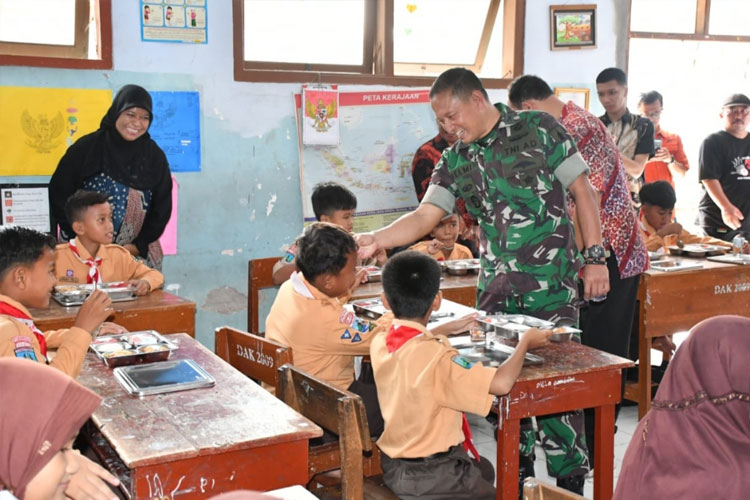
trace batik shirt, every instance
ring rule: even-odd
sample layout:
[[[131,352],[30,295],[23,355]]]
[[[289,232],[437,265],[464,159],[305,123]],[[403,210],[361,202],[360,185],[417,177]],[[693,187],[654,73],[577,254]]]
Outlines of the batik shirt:
[[[601,193],[600,216],[603,246],[612,249],[616,256],[621,279],[638,275],[648,268],[647,252],[637,222],[636,213],[631,209],[631,201],[622,159],[612,138],[601,121],[593,115],[570,101],[562,110],[561,122],[576,143],[581,154],[591,170],[589,179],[594,188]],[[569,199],[570,207],[574,206],[573,200]]]
[[[502,115],[495,127],[484,137],[469,144],[458,142],[444,152],[436,168],[423,203],[430,203],[450,213],[457,197],[465,199],[467,211],[479,221],[481,268],[478,284],[478,295],[488,293],[500,296],[520,295],[547,288],[554,284],[573,281],[581,264],[566,206],[565,191],[579,175],[589,172],[575,144],[562,126],[549,114],[538,112],[517,113],[502,104],[495,104]]]
[[[654,129],[653,124],[648,118],[632,114],[627,110],[618,122],[612,122],[606,114],[599,118],[605,125],[613,137],[614,141],[623,157],[631,159],[640,154],[654,154]],[[630,189],[633,207],[637,209],[641,206],[639,191],[644,182],[643,174],[636,179],[626,172],[626,178]]]

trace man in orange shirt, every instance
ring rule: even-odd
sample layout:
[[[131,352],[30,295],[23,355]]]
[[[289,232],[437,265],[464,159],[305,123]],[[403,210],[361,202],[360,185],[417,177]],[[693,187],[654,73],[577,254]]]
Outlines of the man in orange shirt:
[[[639,104],[639,110],[641,115],[647,118],[654,124],[654,138],[661,141],[661,147],[656,148],[655,155],[646,163],[644,174],[646,184],[661,180],[667,181],[674,188],[674,177],[682,178],[689,169],[689,165],[680,136],[666,131],[660,127],[660,118],[663,111],[663,96],[656,90],[641,94]]]

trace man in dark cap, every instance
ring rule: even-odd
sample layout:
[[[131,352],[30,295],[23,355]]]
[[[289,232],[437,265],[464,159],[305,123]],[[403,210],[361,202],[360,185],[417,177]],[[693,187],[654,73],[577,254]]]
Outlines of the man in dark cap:
[[[724,100],[720,115],[723,122],[723,130],[709,135],[701,144],[699,156],[699,178],[703,186],[703,195],[699,205],[699,224],[707,235],[730,242],[737,235],[750,237],[750,140],[747,129],[750,118],[750,100],[745,94],[733,94]]]

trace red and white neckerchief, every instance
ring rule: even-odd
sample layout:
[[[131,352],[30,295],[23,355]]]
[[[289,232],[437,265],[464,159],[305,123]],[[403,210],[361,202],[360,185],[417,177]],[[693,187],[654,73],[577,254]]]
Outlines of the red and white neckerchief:
[[[79,261],[89,266],[89,270],[87,278],[87,283],[102,283],[101,273],[99,271],[99,266],[102,261],[102,257],[97,257],[94,259],[85,259],[81,257],[74,240],[70,240],[68,243],[70,249]]]
[[[37,339],[40,346],[40,350],[46,361],[47,349],[46,340],[42,332],[35,325],[32,318],[17,308],[6,302],[0,301],[0,314],[12,317],[24,323],[33,333]]]
[[[421,330],[403,325],[392,325],[389,330],[386,337],[386,346],[389,353],[393,353],[409,340],[424,333]],[[465,439],[462,444],[467,453],[471,453],[477,461],[480,461],[480,456],[473,442],[471,429],[465,413],[462,413],[462,429]]]

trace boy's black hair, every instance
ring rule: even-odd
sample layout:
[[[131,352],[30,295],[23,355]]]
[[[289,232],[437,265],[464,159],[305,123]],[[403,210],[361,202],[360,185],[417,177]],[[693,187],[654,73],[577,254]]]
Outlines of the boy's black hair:
[[[480,80],[472,71],[461,67],[456,67],[445,71],[436,79],[431,88],[429,95],[431,99],[442,92],[449,90],[452,96],[456,97],[462,100],[467,100],[474,90],[479,90],[487,102],[489,97]]]
[[[320,220],[322,215],[332,216],[335,211],[342,210],[354,210],[357,206],[357,200],[355,195],[347,188],[335,182],[323,182],[317,184],[314,188],[311,197],[313,210],[317,220]]]
[[[534,75],[523,75],[513,80],[508,90],[508,98],[513,107],[517,109],[521,108],[524,101],[531,99],[536,100],[543,100],[553,95],[553,91],[545,81]]]
[[[596,79],[596,84],[601,84],[609,82],[615,80],[619,84],[623,86],[627,86],[627,77],[624,71],[618,68],[614,67],[609,67],[600,72]]]
[[[0,280],[4,278],[7,271],[16,266],[22,265],[28,267],[33,266],[41,257],[46,249],[54,250],[56,245],[56,241],[54,237],[46,233],[43,233],[36,230],[24,227],[7,227],[0,230]]]
[[[660,207],[664,209],[673,209],[676,203],[676,193],[668,181],[660,180],[643,185],[639,193],[641,201],[644,204],[652,205]]]
[[[403,251],[388,259],[382,271],[382,285],[386,297],[396,318],[407,319],[417,319],[425,316],[439,290],[441,271],[440,267],[436,260],[425,254],[414,251]]]
[[[311,282],[320,275],[329,274],[337,275],[346,265],[348,257],[352,252],[356,252],[357,246],[352,236],[344,229],[334,224],[322,222],[316,222],[307,227],[296,243],[297,247],[295,257],[297,266],[307,281]]]
[[[661,106],[663,106],[663,96],[657,91],[654,90],[640,94],[639,104],[643,103],[644,104],[652,104],[658,100]]]
[[[109,195],[102,193],[91,191],[81,190],[77,190],[74,194],[69,197],[65,205],[65,213],[68,221],[71,226],[74,222],[83,220],[86,210],[92,206],[107,203],[109,199]]]

